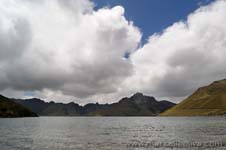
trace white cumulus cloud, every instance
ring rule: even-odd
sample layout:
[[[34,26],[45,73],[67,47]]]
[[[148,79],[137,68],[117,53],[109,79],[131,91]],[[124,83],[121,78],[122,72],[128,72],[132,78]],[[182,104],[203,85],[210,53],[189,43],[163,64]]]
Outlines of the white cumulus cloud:
[[[126,87],[132,83],[136,86],[134,90],[142,91],[149,94],[154,94],[160,97],[182,97],[190,94],[199,87],[207,84],[215,80],[226,78],[226,68],[225,70],[226,61],[226,0],[220,0],[210,4],[210,5],[202,7],[189,15],[186,20],[177,22],[165,29],[162,33],[158,33],[151,36],[146,44],[141,48],[131,55],[131,59],[133,63],[135,73],[126,81]]]
[[[132,72],[132,65],[130,61],[123,58],[125,53],[134,51],[139,44],[141,36],[140,30],[124,17],[124,8],[120,6],[116,6],[112,8],[103,8],[96,11],[93,9],[94,4],[87,0],[72,0],[68,1],[58,0],[48,1],[2,0],[0,3],[0,69],[1,73],[0,78],[0,89],[4,90],[31,91],[35,91],[45,96],[52,95],[48,93],[62,93],[60,95],[67,95],[74,96],[81,99],[89,97],[93,95],[112,93],[117,92],[118,85]]]
[[[21,0],[0,0],[0,89],[2,93],[12,97],[23,97],[25,92],[35,92],[35,96],[49,100],[66,101],[74,100],[81,103],[92,102],[109,102],[116,101],[123,96],[127,96],[139,91],[151,95],[172,100],[176,100],[181,97],[187,96],[199,87],[219,79],[226,78],[226,2],[225,0],[218,0],[206,6],[202,6],[194,12],[189,15],[186,20],[176,22],[163,31],[150,36],[148,41],[140,47],[141,34],[138,28],[132,22],[127,20],[124,15],[125,11],[122,6],[117,6],[109,8],[94,9],[95,4],[88,0],[54,0],[50,1],[44,0],[35,1]],[[124,58],[125,53],[131,54],[128,59]]]

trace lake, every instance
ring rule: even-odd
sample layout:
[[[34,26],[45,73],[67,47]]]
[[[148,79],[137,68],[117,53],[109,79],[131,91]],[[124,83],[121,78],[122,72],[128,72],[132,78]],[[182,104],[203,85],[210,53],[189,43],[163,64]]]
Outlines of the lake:
[[[217,150],[222,149],[226,149],[225,145],[226,137],[226,117],[40,117],[38,118],[14,118],[0,119],[0,149],[3,150],[127,150],[168,149],[213,149]]]

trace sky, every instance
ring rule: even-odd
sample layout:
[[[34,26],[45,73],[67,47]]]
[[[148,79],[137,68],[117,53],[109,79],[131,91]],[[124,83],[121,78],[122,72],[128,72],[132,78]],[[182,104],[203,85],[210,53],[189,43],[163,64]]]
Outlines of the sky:
[[[95,5],[95,9],[98,9],[104,7],[112,7],[118,5],[120,5],[124,7],[125,11],[125,16],[128,20],[133,21],[136,26],[140,28],[140,30],[142,33],[142,43],[145,43],[149,36],[155,33],[161,32],[166,28],[171,25],[175,22],[182,20],[186,20],[188,14],[194,11],[202,5],[206,5],[213,1],[214,0],[184,0],[186,1],[180,0],[94,0]]]
[[[73,101],[82,104],[93,102],[106,103],[116,102],[123,97],[139,92],[156,97],[158,99],[165,99],[176,102],[182,100],[200,87],[217,80],[226,78],[225,64],[226,46],[226,0],[191,0],[187,1],[175,0],[170,1],[160,0],[139,0],[134,1],[122,0],[97,0],[93,1],[87,0],[54,0],[50,1],[42,0],[37,1],[21,0],[0,0],[0,93],[8,97],[21,98],[37,97],[47,101],[66,102]]]

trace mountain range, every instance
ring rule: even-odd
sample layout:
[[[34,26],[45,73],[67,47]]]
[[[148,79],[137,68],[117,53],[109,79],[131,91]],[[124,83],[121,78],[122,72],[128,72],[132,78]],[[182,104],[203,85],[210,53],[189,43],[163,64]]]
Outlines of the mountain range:
[[[19,99],[14,99],[14,101],[30,109],[34,112],[41,116],[156,116],[160,113],[174,106],[175,104],[171,102],[167,101],[157,101],[154,97],[146,96],[141,93],[137,93],[132,96],[128,98],[126,97],[121,99],[119,102],[110,104],[102,104],[94,103],[86,104],[85,106],[81,106],[73,102],[67,104],[51,102],[46,102],[42,100],[36,98],[23,100]]]
[[[39,115],[42,116],[158,116],[156,115],[165,116],[207,116],[226,115],[226,79],[222,80],[216,81],[209,85],[200,88],[196,91],[190,96],[178,104],[177,105],[171,102],[167,101],[157,101],[154,97],[146,96],[141,93],[137,93],[130,97],[123,98],[118,102],[110,104],[106,104],[90,103],[82,106],[73,102],[66,104],[62,103],[48,102],[35,98],[23,100],[21,99],[10,99],[0,95],[0,117],[31,117]]]

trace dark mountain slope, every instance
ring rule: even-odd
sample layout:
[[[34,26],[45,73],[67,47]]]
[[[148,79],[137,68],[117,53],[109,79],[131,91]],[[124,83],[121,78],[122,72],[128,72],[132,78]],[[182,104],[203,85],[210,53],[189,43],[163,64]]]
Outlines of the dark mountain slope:
[[[81,112],[82,107],[77,104],[73,103],[74,102],[66,104],[60,103],[50,102],[46,102],[42,100],[35,98],[32,99],[21,100],[19,99],[14,99],[14,101],[32,110],[39,115],[44,116],[76,116],[80,115],[80,110]]]
[[[1,95],[0,96],[0,117],[37,117],[37,115],[28,109],[21,105]]]

